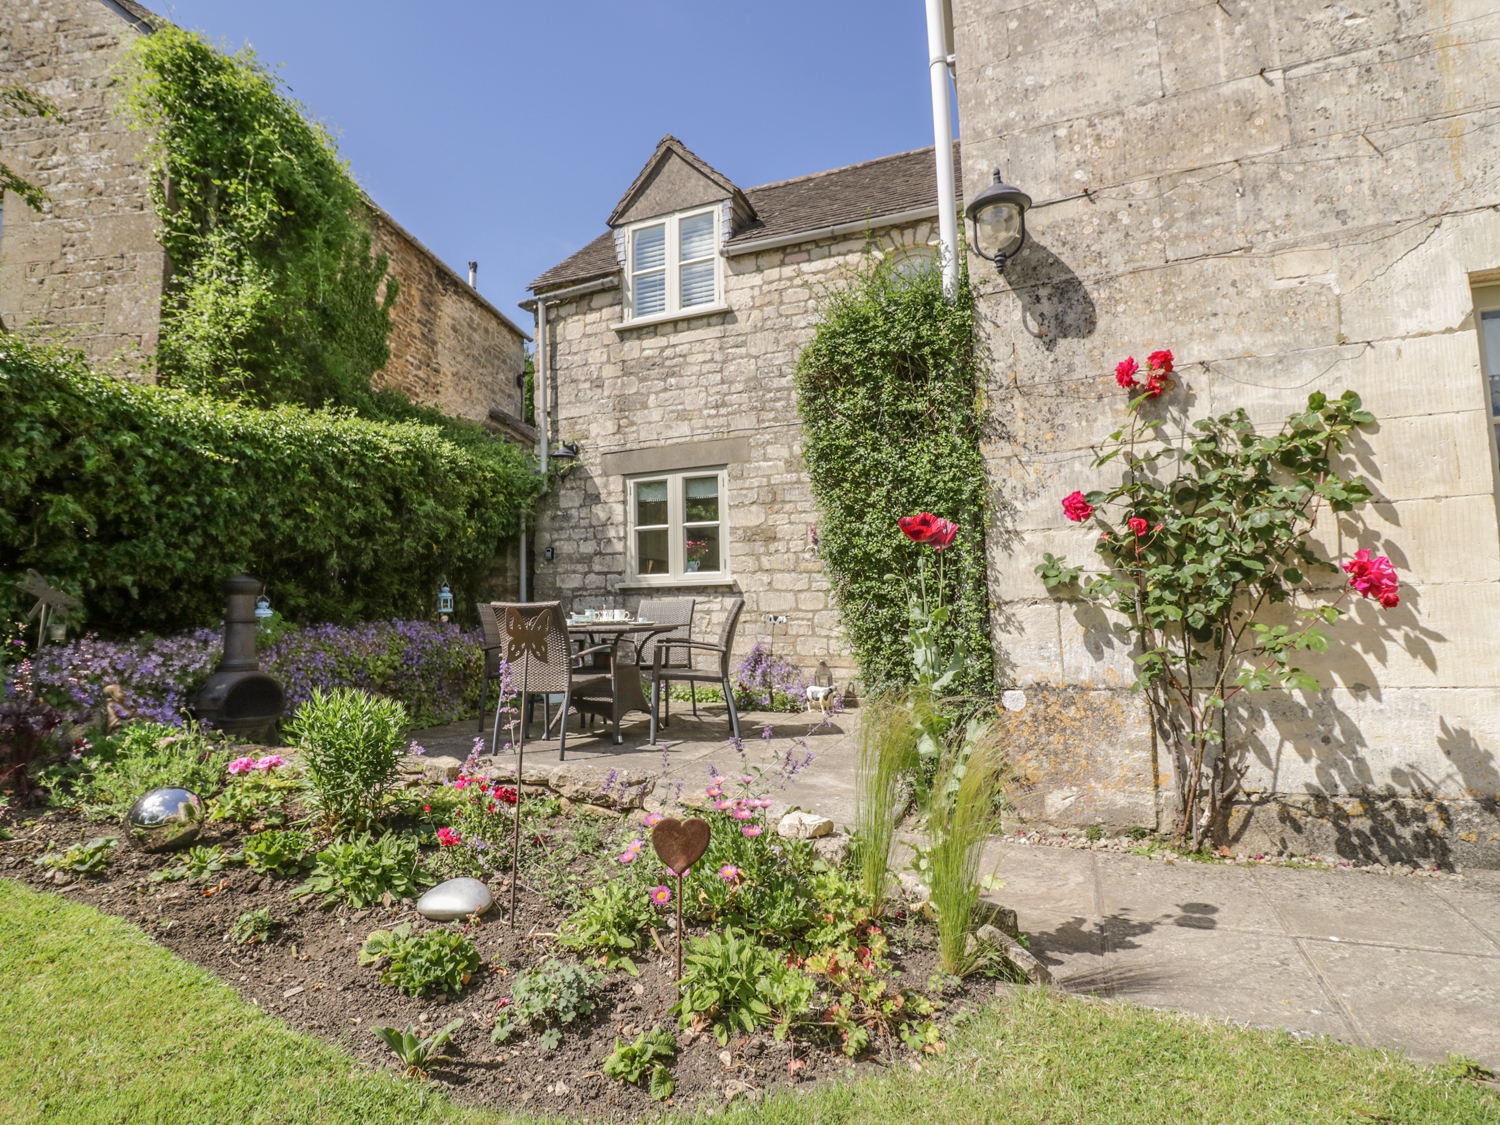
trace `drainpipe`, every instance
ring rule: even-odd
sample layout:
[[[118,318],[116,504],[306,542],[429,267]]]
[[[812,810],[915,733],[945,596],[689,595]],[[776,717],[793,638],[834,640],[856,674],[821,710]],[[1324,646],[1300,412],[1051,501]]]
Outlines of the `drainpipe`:
[[[952,143],[952,124],[950,108],[949,65],[953,56],[949,24],[947,0],[926,0],[929,66],[935,141],[935,156],[939,218],[940,249],[944,292],[950,298],[957,292],[957,226]]]

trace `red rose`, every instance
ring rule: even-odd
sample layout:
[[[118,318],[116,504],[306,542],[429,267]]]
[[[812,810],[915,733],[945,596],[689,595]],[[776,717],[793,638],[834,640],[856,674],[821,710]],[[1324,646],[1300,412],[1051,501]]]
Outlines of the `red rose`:
[[[1139,369],[1137,364],[1132,356],[1117,365],[1115,372],[1118,385],[1123,388],[1128,389],[1135,387],[1138,383],[1134,376]]]
[[[1089,518],[1095,510],[1086,500],[1080,491],[1075,491],[1063,499],[1062,504],[1066,517],[1072,522],[1081,522]]]
[[[1133,517],[1129,519],[1128,524],[1131,530],[1135,535],[1140,536],[1144,535],[1148,528],[1148,524],[1145,519],[1138,517]]]
[[[1164,375],[1173,373],[1174,356],[1170,350],[1160,350],[1149,354],[1148,359],[1148,365],[1152,370],[1159,371]]]
[[[1342,567],[1350,576],[1350,586],[1366,598],[1374,596],[1384,608],[1392,608],[1399,604],[1398,583],[1392,562],[1385,556],[1373,557],[1368,549],[1361,549],[1355,553],[1354,558]]]
[[[898,518],[897,523],[903,533],[914,542],[921,544],[929,542],[938,529],[938,525],[942,522],[933,514],[924,512],[918,515]]]

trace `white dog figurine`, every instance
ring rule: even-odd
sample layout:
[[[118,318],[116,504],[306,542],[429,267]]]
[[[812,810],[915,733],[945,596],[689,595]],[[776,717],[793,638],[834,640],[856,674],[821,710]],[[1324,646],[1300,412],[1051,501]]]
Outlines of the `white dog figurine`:
[[[829,705],[837,690],[836,685],[824,686],[812,685],[807,688],[807,698],[810,710],[815,704],[818,710],[826,713]]]

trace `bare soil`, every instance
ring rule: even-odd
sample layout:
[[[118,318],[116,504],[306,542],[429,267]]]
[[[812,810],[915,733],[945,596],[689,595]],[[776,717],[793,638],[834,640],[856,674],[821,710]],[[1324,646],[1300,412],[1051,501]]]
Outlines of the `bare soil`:
[[[499,1109],[522,1109],[610,1120],[633,1120],[661,1107],[644,1090],[604,1076],[599,1068],[619,1037],[627,1042],[656,1025],[678,1032],[676,1017],[666,1011],[675,1001],[673,931],[664,925],[637,978],[618,971],[605,977],[600,1008],[593,1017],[567,1026],[560,1047],[545,1051],[532,1035],[499,1047],[490,1040],[495,1016],[517,970],[539,966],[550,957],[572,957],[552,940],[567,913],[522,880],[514,928],[506,916],[508,882],[493,883],[496,904],[485,923],[467,933],[486,962],[460,997],[447,1001],[411,998],[380,982],[377,969],[358,967],[356,953],[370,931],[410,921],[415,932],[437,925],[418,916],[408,902],[365,910],[319,909],[316,897],[294,901],[288,896],[301,879],[275,879],[235,866],[205,882],[149,882],[151,872],[178,865],[178,854],[151,855],[131,849],[116,825],[87,821],[78,811],[12,812],[13,840],[0,841],[0,875],[82,901],[137,925],[161,944],[213,973],[251,1002],[300,1030],[336,1042],[371,1068],[398,1066],[371,1030],[381,1026],[435,1030],[460,1017],[465,1020],[447,1051],[456,1060],[434,1069],[431,1079],[459,1100]],[[846,1059],[833,1035],[778,1044],[769,1033],[735,1037],[722,1049],[710,1031],[681,1030],[670,1105],[697,1108],[900,1065],[915,1057],[901,1042],[880,1041],[857,1060]],[[923,989],[938,966],[931,926],[906,918],[890,931],[898,984]],[[52,844],[60,849],[103,834],[122,838],[110,867],[100,875],[58,875],[31,862]],[[265,908],[279,924],[265,944],[238,945],[227,936],[239,915]],[[243,837],[233,824],[207,826],[197,843],[238,851]],[[968,1006],[986,981],[948,991],[944,1019]],[[688,937],[708,932],[689,925]]]

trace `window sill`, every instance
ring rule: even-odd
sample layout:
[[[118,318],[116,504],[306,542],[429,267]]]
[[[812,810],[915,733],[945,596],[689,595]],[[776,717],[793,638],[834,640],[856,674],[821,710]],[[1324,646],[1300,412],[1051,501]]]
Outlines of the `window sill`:
[[[640,577],[617,586],[616,590],[624,592],[693,587],[736,587],[736,579],[731,575],[715,574],[702,576],[688,575],[650,579]]]
[[[731,311],[730,306],[721,302],[711,305],[695,306],[689,309],[637,318],[610,325],[611,330],[620,332],[635,328],[671,323],[677,321],[722,313]]]

